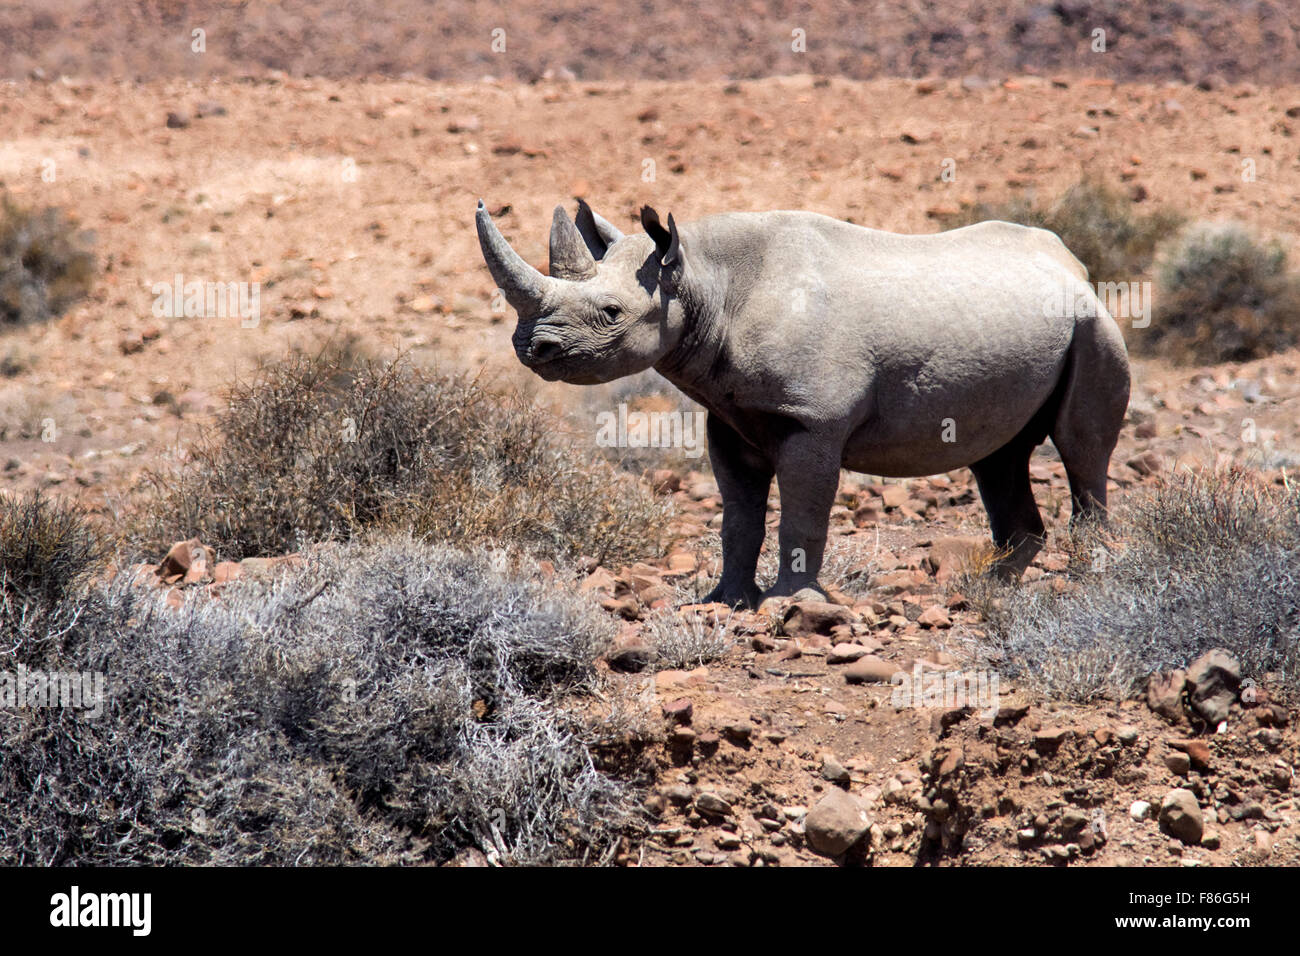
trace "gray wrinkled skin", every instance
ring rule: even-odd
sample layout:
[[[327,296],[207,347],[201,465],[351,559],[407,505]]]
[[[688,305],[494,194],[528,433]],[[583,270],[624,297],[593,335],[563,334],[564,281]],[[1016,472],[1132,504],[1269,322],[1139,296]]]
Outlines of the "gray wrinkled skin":
[[[546,380],[595,385],[652,367],[708,411],[709,454],[723,500],[723,573],[709,599],[753,607],[761,599],[755,580],[770,482],[777,478],[781,501],[779,574],[766,596],[788,595],[817,583],[840,469],[897,477],[930,475],[968,466],[974,472],[1006,576],[1019,576],[1042,545],[1044,528],[1030,489],[1028,462],[1034,448],[1050,436],[1065,465],[1072,493],[1072,519],[1105,513],[1107,468],[1128,402],[1130,370],[1118,326],[1085,283],[1087,272],[1052,232],[993,221],[934,235],[905,236],[864,228],[813,213],[788,211],[716,215],[681,227],[644,208],[645,233],[625,236],[581,202],[576,224],[557,206],[551,234],[551,276],[543,276],[511,251],[480,201],[476,226],[486,263],[520,318],[512,340],[520,362]],[[1072,310],[1045,308],[1045,302],[1061,302],[1063,287],[1081,304]]]

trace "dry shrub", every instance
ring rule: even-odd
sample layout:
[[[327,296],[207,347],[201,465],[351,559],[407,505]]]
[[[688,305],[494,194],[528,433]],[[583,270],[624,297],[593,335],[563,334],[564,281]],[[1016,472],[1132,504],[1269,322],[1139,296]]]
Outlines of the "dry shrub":
[[[60,209],[51,207],[38,212],[17,205],[7,194],[0,195],[0,325],[43,321],[62,315],[66,309],[88,293],[96,268],[95,258],[90,249],[92,235],[78,229]]]
[[[672,611],[663,611],[650,616],[646,622],[646,638],[657,653],[655,669],[675,669],[688,670],[723,659],[733,643],[727,632],[731,617],[720,618],[709,624],[701,614],[680,615]]]
[[[1175,361],[1205,364],[1247,361],[1293,347],[1300,339],[1296,316],[1300,308],[1300,287],[1287,270],[1286,250],[1278,243],[1261,241],[1239,226],[1228,224],[1199,224],[1161,250],[1157,268],[1158,290],[1156,314],[1150,328],[1130,337],[1133,346],[1144,353],[1161,355]]]
[[[965,206],[959,213],[943,220],[945,228],[954,228],[988,220],[1001,220],[1050,230],[1059,236],[1066,246],[1087,268],[1092,282],[1135,281],[1150,269],[1158,242],[1177,231],[1183,217],[1166,209],[1143,215],[1135,211],[1134,204],[1118,192],[1093,179],[1085,179],[1071,187],[1050,205],[1037,205],[1027,198],[1016,198],[1000,203],[980,203]]]
[[[1295,596],[1300,588],[1300,498],[1294,489],[1265,485],[1249,471],[1231,469],[1177,473],[1166,483],[1119,508],[1110,529],[1083,529],[1075,540],[1077,575],[1073,586],[1058,594],[1027,586],[991,587],[997,595],[984,595],[980,608],[989,616],[989,635],[982,650],[1009,670],[1013,677],[1053,697],[1085,701],[1098,697],[1121,698],[1142,687],[1150,673],[1184,666],[1209,648],[1225,648],[1236,656],[1248,677],[1274,673],[1280,687],[1294,692],[1300,684],[1300,613]]]
[[[76,626],[52,668],[107,674],[107,704],[98,719],[69,708],[0,709],[0,864],[190,864],[291,865],[443,861],[472,846],[503,862],[526,863],[605,858],[628,816],[629,786],[599,769],[588,745],[605,740],[605,729],[582,713],[597,681],[593,661],[611,638],[612,623],[586,600],[543,583],[502,572],[489,556],[399,539],[313,548],[303,566],[274,582],[235,581],[213,600],[196,591],[180,610],[169,609],[159,589],[135,585],[123,573],[79,600]]]
[[[655,552],[667,515],[665,502],[560,431],[556,419],[515,397],[497,395],[466,374],[424,372],[403,361],[380,362],[348,352],[293,357],[264,367],[253,380],[233,388],[227,407],[178,469],[154,476],[155,494],[143,538],[154,550],[177,538],[197,535],[228,558],[284,553],[316,541],[345,540],[368,527],[398,525],[439,541],[511,545],[533,554],[566,561],[585,554],[601,562],[628,561]]]
[[[82,589],[105,556],[105,544],[82,510],[38,492],[14,497],[0,495],[0,654],[28,664],[38,663],[63,636],[72,621],[68,601]]]

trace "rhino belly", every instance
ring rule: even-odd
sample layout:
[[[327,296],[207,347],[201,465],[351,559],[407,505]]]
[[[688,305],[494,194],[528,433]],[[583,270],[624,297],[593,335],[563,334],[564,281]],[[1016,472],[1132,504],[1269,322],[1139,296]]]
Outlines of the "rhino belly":
[[[843,456],[843,467],[872,475],[911,477],[942,473],[971,465],[1013,440],[1051,399],[1063,372],[1067,342],[1045,343],[1044,347],[1003,353],[955,352],[944,361],[932,360],[919,368],[903,364],[878,370],[873,377],[865,419],[849,436]]]

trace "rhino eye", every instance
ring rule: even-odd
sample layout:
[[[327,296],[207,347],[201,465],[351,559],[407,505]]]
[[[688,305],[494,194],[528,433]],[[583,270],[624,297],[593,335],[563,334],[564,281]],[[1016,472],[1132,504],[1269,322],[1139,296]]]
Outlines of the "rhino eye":
[[[601,312],[606,319],[612,321],[617,320],[623,310],[617,305],[611,304],[602,307]]]

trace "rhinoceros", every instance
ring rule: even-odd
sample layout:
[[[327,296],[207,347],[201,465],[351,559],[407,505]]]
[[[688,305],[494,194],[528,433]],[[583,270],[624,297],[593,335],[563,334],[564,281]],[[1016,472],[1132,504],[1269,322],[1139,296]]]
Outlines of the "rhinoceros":
[[[544,380],[595,385],[652,368],[707,410],[708,454],[723,502],[721,578],[706,600],[742,606],[820,586],[818,580],[841,469],[882,476],[917,477],[969,467],[974,474],[999,554],[993,571],[1017,579],[1044,543],[1044,527],[1030,486],[1029,456],[1050,435],[1070,482],[1073,521],[1105,517],[1108,465],[1127,408],[1130,378],[1125,343],[1117,325],[1087,283],[1087,270],[1052,232],[994,220],[935,234],[908,235],[879,231],[803,210],[719,214],[681,225],[643,206],[640,232],[626,235],[580,200],[575,221],[556,206],[550,234],[550,275],[543,275],[509,247],[480,199],[475,220],[481,248],[492,277],[519,317],[512,341],[518,360]],[[761,594],[755,580],[772,478],[780,488],[779,570],[773,587]]]

